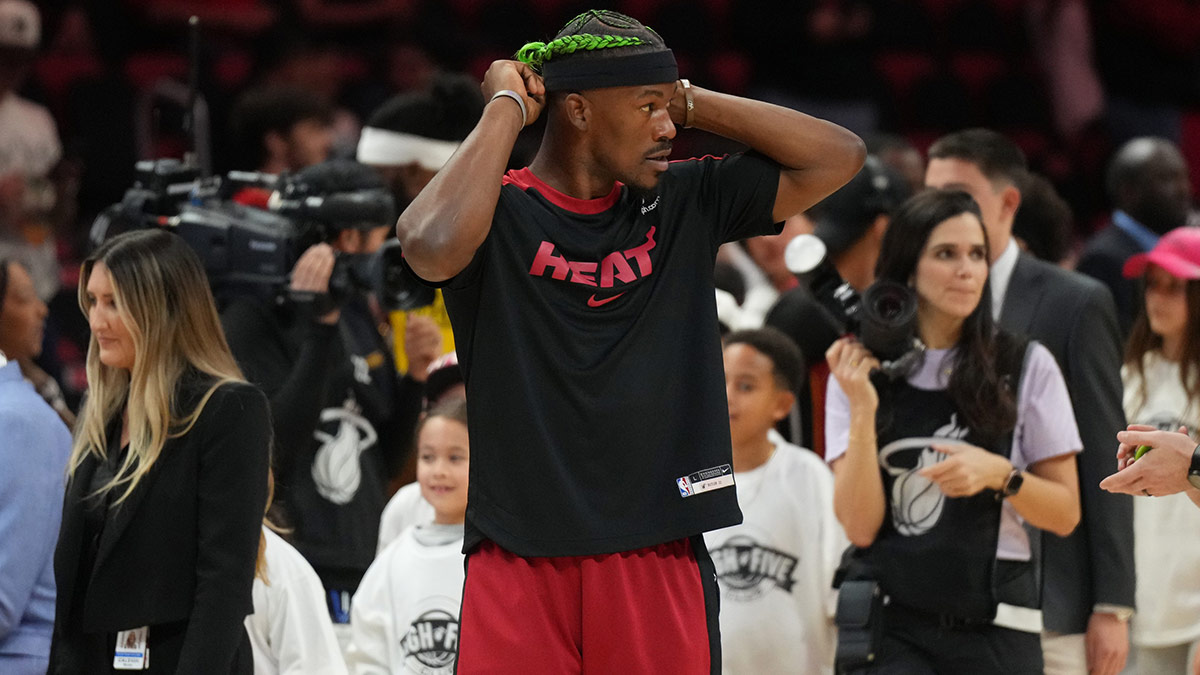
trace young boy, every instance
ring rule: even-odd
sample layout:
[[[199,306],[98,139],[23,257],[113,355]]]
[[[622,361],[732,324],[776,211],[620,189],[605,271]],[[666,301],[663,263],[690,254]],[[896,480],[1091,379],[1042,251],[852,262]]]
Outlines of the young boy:
[[[351,674],[406,673],[437,675],[453,673],[458,649],[459,613],[464,576],[462,549],[468,485],[469,449],[465,400],[453,399],[433,407],[417,431],[417,476],[423,498],[434,508],[433,522],[408,528],[382,551],[366,572],[351,605],[352,643],[346,660]]]
[[[833,574],[848,543],[832,509],[833,481],[830,471],[813,452],[785,442],[772,428],[789,413],[804,372],[802,355],[794,343],[778,330],[768,328],[733,332],[725,339],[724,366],[738,503],[745,517],[742,524],[706,533],[705,540],[717,571],[721,596],[720,627],[724,674],[832,673],[836,637],[832,622],[835,595],[831,587]]]

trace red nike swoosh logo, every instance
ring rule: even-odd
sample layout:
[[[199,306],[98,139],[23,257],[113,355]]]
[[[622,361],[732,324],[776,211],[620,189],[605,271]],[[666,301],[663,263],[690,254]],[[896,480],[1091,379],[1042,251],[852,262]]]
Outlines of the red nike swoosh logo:
[[[610,297],[602,299],[597,299],[594,294],[587,300],[588,307],[600,307],[619,298],[626,293],[622,292]]]

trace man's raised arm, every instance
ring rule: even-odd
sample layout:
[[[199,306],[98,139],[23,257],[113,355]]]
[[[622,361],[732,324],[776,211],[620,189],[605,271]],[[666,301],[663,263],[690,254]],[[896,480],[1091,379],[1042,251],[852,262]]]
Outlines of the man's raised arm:
[[[501,180],[520,129],[536,120],[543,107],[545,91],[542,79],[527,65],[513,61],[496,61],[486,72],[482,86],[484,97],[489,101],[478,124],[447,163],[404,211],[397,222],[397,234],[407,263],[415,273],[427,281],[438,282],[451,278],[467,266],[488,234],[501,188]],[[514,92],[522,98],[524,107],[509,95],[493,96],[504,89]]]
[[[773,217],[778,222],[807,209],[848,182],[862,167],[866,154],[865,146],[857,135],[835,124],[777,105],[703,89],[692,85],[690,91],[693,106],[691,126],[743,143],[780,164],[782,168]],[[671,115],[676,124],[683,125],[687,119],[687,91],[678,86],[671,104]]]

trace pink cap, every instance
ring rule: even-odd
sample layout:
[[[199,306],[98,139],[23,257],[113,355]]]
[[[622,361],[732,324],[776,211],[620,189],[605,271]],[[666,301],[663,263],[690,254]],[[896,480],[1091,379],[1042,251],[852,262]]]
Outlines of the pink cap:
[[[1132,255],[1126,262],[1123,268],[1123,275],[1127,278],[1135,278],[1141,276],[1149,262],[1158,265],[1174,277],[1182,279],[1200,279],[1200,228],[1185,226],[1173,230],[1164,235],[1150,252]]]

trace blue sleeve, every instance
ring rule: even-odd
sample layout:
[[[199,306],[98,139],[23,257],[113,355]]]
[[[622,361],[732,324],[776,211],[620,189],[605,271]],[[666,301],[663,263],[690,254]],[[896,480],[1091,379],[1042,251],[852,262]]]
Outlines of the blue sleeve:
[[[0,641],[4,640],[20,622],[35,588],[51,561],[59,529],[65,482],[65,466],[70,450],[71,440],[66,428],[47,406],[48,415],[39,417],[6,402],[6,409],[0,411],[0,512]]]

